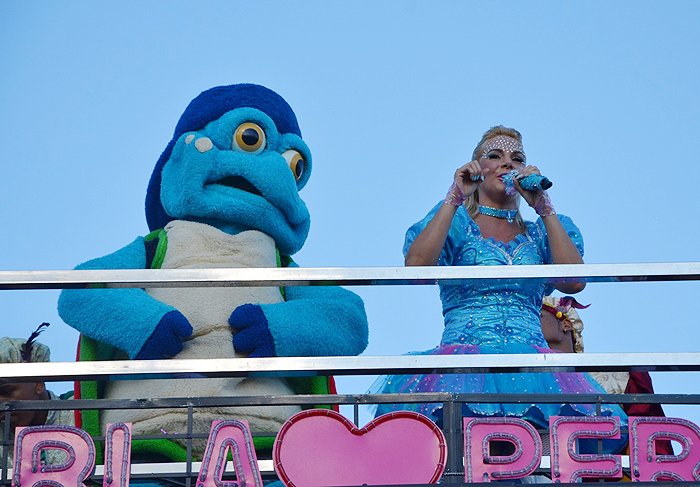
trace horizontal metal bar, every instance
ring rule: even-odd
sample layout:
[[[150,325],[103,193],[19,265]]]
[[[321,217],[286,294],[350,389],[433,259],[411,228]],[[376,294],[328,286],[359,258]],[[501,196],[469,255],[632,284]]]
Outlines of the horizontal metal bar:
[[[536,354],[433,355],[309,357],[165,360],[130,360],[118,361],[0,364],[0,377],[7,381],[38,381],[154,379],[164,379],[196,375],[200,377],[291,377],[325,375],[360,375],[432,373],[471,373],[609,371],[700,371],[700,353],[688,352],[684,353],[664,353],[566,354],[562,353]]]
[[[560,403],[587,404],[683,404],[687,405],[700,404],[700,394],[596,394],[496,393],[402,393],[400,394],[359,394],[248,396],[163,398],[133,399],[79,399],[68,401],[29,400],[0,402],[0,411],[11,410],[76,410],[93,409],[97,410],[118,409],[138,410],[151,409],[175,409],[209,407],[265,406],[290,405],[308,406],[325,405],[349,405],[439,403],[453,402],[460,403],[541,403],[556,404]]]
[[[177,476],[183,479],[186,475],[187,467],[187,463],[183,462],[174,462],[170,463],[144,463],[146,464],[134,463],[130,465],[132,478],[139,478],[139,476],[146,476],[146,478],[151,478],[161,476]],[[272,460],[258,460],[258,467],[261,473],[274,473],[274,465]],[[101,481],[104,474],[104,465],[96,465],[94,470],[89,479],[95,481]],[[192,476],[196,476],[201,471],[202,462],[191,462]],[[235,471],[233,461],[228,461],[225,466],[224,472],[231,472]],[[12,478],[13,469],[7,469],[8,474],[8,478]]]
[[[135,463],[131,464],[131,479],[145,478],[155,481],[163,477],[176,478],[187,478],[187,462],[174,462],[172,463],[147,463],[143,464]],[[637,482],[636,485],[640,487],[675,487],[696,485],[692,482]],[[262,475],[274,473],[273,460],[258,460],[258,467]],[[96,465],[94,472],[88,477],[94,482],[101,483],[104,473],[104,465]],[[545,470],[550,470],[551,460],[549,456],[543,454],[539,468]],[[190,476],[195,477],[200,473],[202,462],[192,462]],[[622,468],[626,471],[630,468],[629,455],[621,455]],[[224,471],[226,473],[235,471],[233,462],[229,460],[226,464]],[[520,485],[515,483],[500,481],[499,486],[506,487]],[[569,486],[580,486],[580,483],[557,483],[556,485],[564,487]],[[434,487],[436,484],[413,484],[417,487]],[[12,478],[12,469],[8,467],[7,472],[8,479]],[[460,482],[453,485],[466,487],[473,484],[465,484]],[[464,477],[464,472],[459,472],[459,476]]]
[[[138,471],[143,473],[132,473],[132,479],[146,479],[166,485],[178,485],[173,482],[167,480],[163,481],[163,478],[187,478],[188,474],[168,473],[162,473],[155,469],[153,473],[148,473],[147,469],[156,464],[132,464],[132,470],[134,465],[142,465]],[[691,481],[659,481],[655,482],[635,482],[635,487],[697,487],[697,482]],[[463,482],[464,471],[454,473],[444,472],[442,478],[443,485],[445,485],[447,476],[454,475],[461,478],[459,481],[446,484],[455,487],[469,487],[476,484],[471,483],[467,484]],[[499,480],[499,487],[521,487],[520,483],[515,481]],[[580,487],[581,483],[563,483],[550,484],[562,487]],[[549,465],[548,457],[542,457],[541,468],[548,469]],[[88,478],[99,485],[101,485],[101,477],[92,475]],[[435,487],[435,484],[409,484],[413,487]],[[8,480],[0,485],[10,485],[10,482],[12,469],[8,469]],[[623,456],[623,469],[628,469],[629,461]],[[385,485],[373,484],[368,487],[397,487],[394,485]],[[189,478],[196,478],[197,473],[190,473]],[[271,472],[260,469],[263,476]],[[624,483],[622,481],[609,483]],[[369,484],[365,484],[357,487],[363,487]]]
[[[663,281],[700,280],[700,262],[671,262],[665,263],[599,264],[518,266],[459,266],[340,268],[229,268],[225,269],[93,270],[15,271],[0,271],[0,290],[23,289],[64,289],[87,288],[197,287],[226,286],[243,287],[266,286],[348,285],[466,284],[474,280],[487,279],[541,279],[551,283],[580,281],[595,282]]]

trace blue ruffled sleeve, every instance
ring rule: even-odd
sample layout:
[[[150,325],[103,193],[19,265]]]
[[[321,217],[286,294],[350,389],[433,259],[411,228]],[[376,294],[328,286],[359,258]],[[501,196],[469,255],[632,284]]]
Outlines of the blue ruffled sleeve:
[[[466,242],[464,237],[465,233],[459,229],[469,225],[469,216],[464,206],[460,206],[457,211],[454,217],[444,245],[437,263],[438,265],[449,266],[453,265],[458,254],[464,250]],[[441,201],[434,207],[430,211],[424,218],[411,226],[406,233],[403,249],[403,255],[406,256],[408,250],[417,236],[421,233],[430,222],[440,208],[444,203]]]
[[[583,238],[579,229],[568,216],[557,214],[557,216],[561,223],[582,257],[584,254],[584,245]],[[544,263],[551,264],[552,260],[551,252],[549,246],[546,230],[542,218],[537,218],[536,225],[538,226],[540,233],[543,237],[540,241],[540,248],[544,259]]]

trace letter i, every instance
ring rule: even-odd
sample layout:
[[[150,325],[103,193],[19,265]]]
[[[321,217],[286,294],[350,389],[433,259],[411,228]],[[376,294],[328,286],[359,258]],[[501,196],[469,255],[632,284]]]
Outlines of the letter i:
[[[103,487],[129,487],[131,460],[131,441],[132,423],[108,423],[107,426],[105,448],[105,459],[103,481]]]

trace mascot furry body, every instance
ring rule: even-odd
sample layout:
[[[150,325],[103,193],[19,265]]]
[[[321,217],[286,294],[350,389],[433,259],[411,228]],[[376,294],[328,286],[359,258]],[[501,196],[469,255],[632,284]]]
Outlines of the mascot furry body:
[[[146,194],[146,216],[151,233],[109,255],[83,263],[77,269],[271,267],[295,265],[289,256],[300,250],[309,232],[309,213],[299,194],[311,175],[311,154],[303,140],[293,110],[277,93],[258,85],[242,84],[209,89],[194,99],[181,116],[173,137],[156,164]],[[237,357],[357,355],[367,346],[368,328],[363,302],[355,294],[338,287],[222,288],[175,288],[64,290],[59,298],[59,312],[64,321],[81,332],[81,356],[90,359],[229,358]],[[294,392],[312,392],[314,387],[294,388],[285,379],[270,378],[128,381],[88,385],[82,397],[134,398],[289,394]],[[252,431],[274,432],[296,411],[296,407],[254,407],[246,408],[211,408],[195,412],[195,432],[208,433],[212,420],[230,417],[249,420]],[[85,417],[83,422],[133,421],[135,434],[166,432],[185,433],[186,410],[156,410],[106,411],[100,419]],[[166,447],[157,450],[170,458],[179,457]],[[204,447],[201,441],[194,454]]]

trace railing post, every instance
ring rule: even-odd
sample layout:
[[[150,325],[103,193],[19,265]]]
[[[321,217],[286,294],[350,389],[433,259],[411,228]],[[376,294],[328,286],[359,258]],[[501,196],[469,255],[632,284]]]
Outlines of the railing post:
[[[444,479],[445,483],[463,483],[463,455],[462,420],[461,409],[460,405],[455,403],[455,396],[453,395],[450,401],[443,403],[443,430],[446,439],[448,452],[448,458],[446,472]]]
[[[191,487],[192,465],[192,446],[193,424],[193,406],[190,402],[188,405],[187,434],[187,455],[186,472],[185,487]]]
[[[10,417],[11,413],[9,409],[4,412],[4,425],[7,426],[3,428],[3,437],[2,439],[5,444],[2,449],[2,458],[0,459],[1,475],[1,479],[3,486],[7,481],[7,472],[8,468],[9,452],[13,445],[8,444],[10,435]]]
[[[597,397],[596,408],[596,416],[602,416],[602,406],[600,401],[601,397],[599,396]],[[604,451],[602,438],[599,438],[597,441],[598,455],[602,455]],[[605,481],[601,479],[600,482],[601,482]]]

